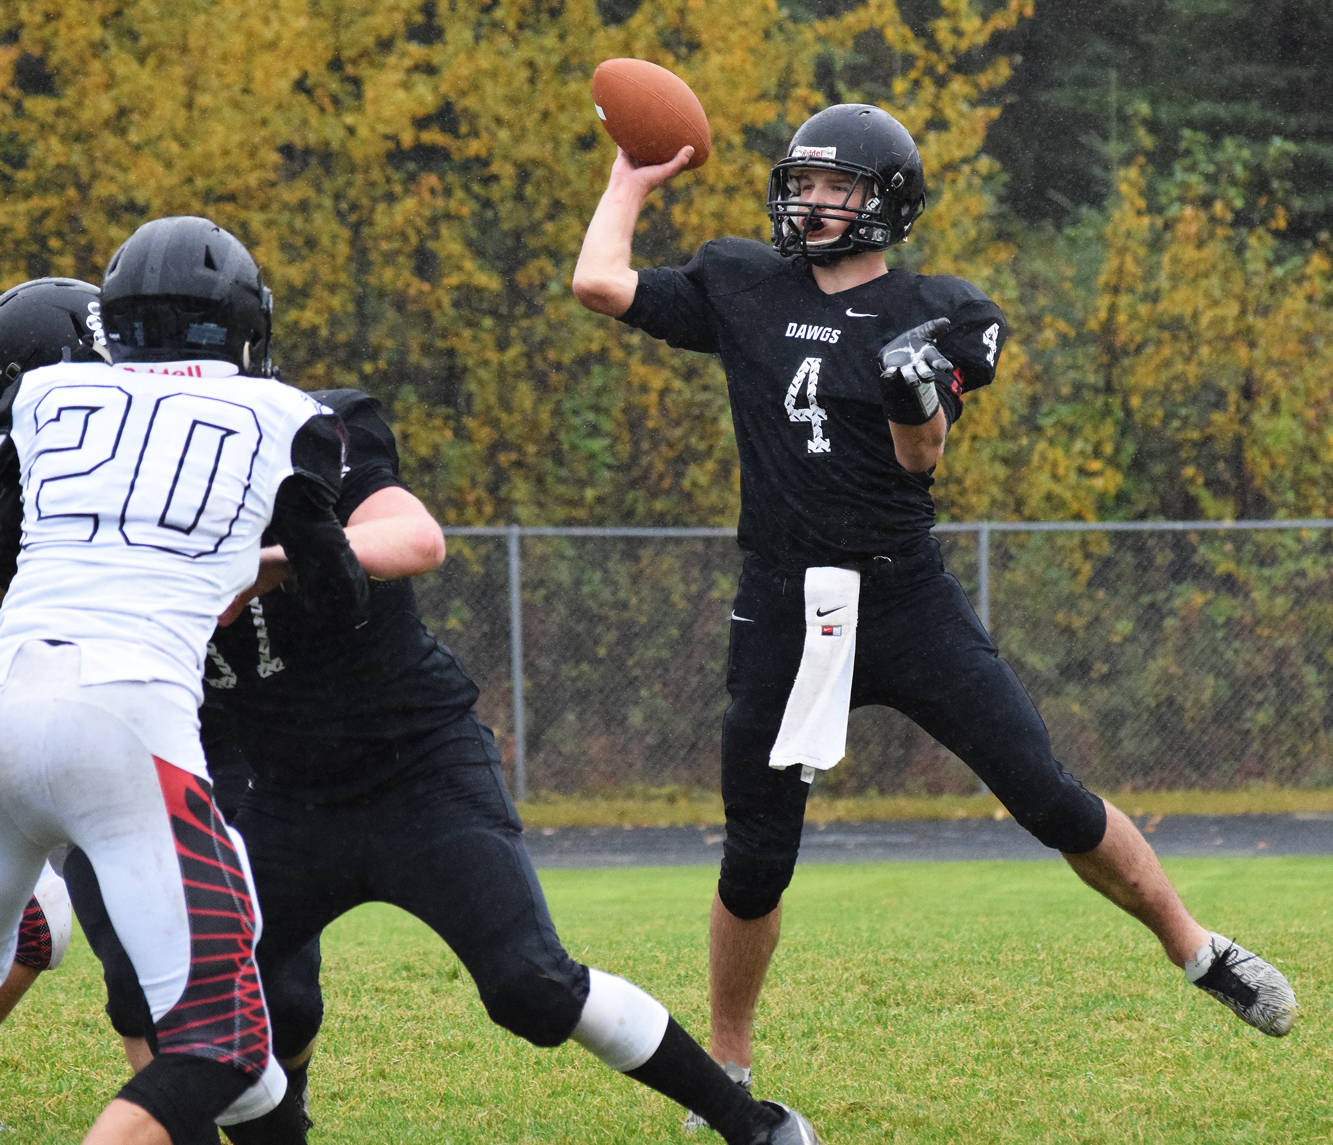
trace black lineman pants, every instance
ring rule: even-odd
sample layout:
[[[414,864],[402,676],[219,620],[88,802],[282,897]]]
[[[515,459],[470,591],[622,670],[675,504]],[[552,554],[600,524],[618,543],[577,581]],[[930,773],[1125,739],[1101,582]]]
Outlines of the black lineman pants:
[[[1054,759],[1047,729],[1025,689],[994,646],[955,578],[945,570],[934,537],[911,555],[894,561],[875,560],[862,575],[851,707],[879,704],[900,710],[969,766],[1022,826],[1048,846],[1067,853],[1083,853],[1099,845],[1105,830],[1105,806]],[[805,639],[803,575],[786,575],[750,553],[746,558],[733,610],[727,680],[731,701],[725,717],[722,747],[722,788],[727,824],[719,892],[726,907],[740,918],[759,918],[777,906],[794,870],[809,786],[800,780],[800,767],[777,771],[767,763],[800,662]]]
[[[311,1014],[292,968],[309,942],[340,915],[366,902],[385,902],[405,910],[432,928],[456,954],[472,978],[493,1021],[540,1046],[564,1042],[579,1019],[588,991],[588,970],[571,959],[557,936],[538,879],[523,842],[520,818],[502,779],[498,757],[458,760],[459,747],[475,756],[479,736],[461,739],[455,734],[428,735],[411,742],[382,741],[364,745],[366,774],[392,776],[380,785],[337,801],[321,802],[317,792],[288,790],[259,779],[241,804],[236,823],[246,841],[265,924],[257,952],[261,976],[268,987],[277,1056],[296,1054],[316,1033],[319,1014]]]

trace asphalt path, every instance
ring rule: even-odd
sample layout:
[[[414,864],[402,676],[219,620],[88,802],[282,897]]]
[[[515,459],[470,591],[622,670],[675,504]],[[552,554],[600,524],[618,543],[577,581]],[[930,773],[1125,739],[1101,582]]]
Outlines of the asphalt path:
[[[893,861],[1034,860],[1053,856],[1009,818],[805,824],[800,859],[802,863]],[[1333,812],[1218,816],[1139,816],[1134,819],[1161,857],[1232,856],[1236,857],[1333,855]],[[528,849],[538,869],[695,865],[717,866],[721,858],[722,830],[718,825],[699,827],[610,827],[528,828],[525,833]]]

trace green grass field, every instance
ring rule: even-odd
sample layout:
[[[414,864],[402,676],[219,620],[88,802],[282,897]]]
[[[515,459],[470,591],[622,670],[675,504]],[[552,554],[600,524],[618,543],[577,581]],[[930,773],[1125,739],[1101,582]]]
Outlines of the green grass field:
[[[786,927],[762,1005],[755,1066],[758,1094],[790,1102],[810,1115],[827,1145],[886,1143],[1021,1145],[1217,1145],[1302,1143],[1333,1138],[1333,1028],[1327,1005],[1333,973],[1332,861],[1325,859],[1171,859],[1166,867],[1199,919],[1275,960],[1293,981],[1304,1014],[1289,1038],[1267,1039],[1185,982],[1145,931],[1081,885],[1061,862],[803,866],[788,896]],[[574,1045],[541,1051],[491,1026],[456,960],[421,924],[387,907],[364,907],[336,923],[325,939],[326,1024],[312,1076],[313,1145],[477,1145],[574,1142],[708,1144],[713,1134],[686,1138],[676,1106],[610,1071]],[[658,996],[697,1037],[706,1038],[706,919],[715,871],[693,868],[545,872],[543,878],[558,926],[575,957],[633,980]],[[42,979],[0,1032],[0,1145],[74,1143],[125,1075],[117,1044],[101,1011],[100,977],[80,935],[62,967]]]

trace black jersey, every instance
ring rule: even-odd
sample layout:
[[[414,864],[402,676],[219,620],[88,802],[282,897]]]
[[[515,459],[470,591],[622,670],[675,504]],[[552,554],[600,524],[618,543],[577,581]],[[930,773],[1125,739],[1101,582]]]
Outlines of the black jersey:
[[[896,270],[842,293],[824,294],[804,260],[787,260],[759,241],[732,238],[707,242],[685,267],[641,270],[634,302],[621,320],[675,346],[718,355],[725,371],[741,464],[740,545],[785,571],[845,563],[911,550],[935,524],[931,474],[909,473],[897,463],[882,400],[876,354],[893,337],[932,318],[949,317],[953,326],[938,346],[959,370],[951,390],[940,387],[942,404],[951,423],[961,414],[963,393],[991,382],[1008,329],[1000,308],[974,285],[954,276],[927,276]]]
[[[324,766],[337,770],[337,743],[348,743],[348,759],[360,757],[354,746],[369,741],[410,736],[437,728],[469,712],[480,691],[453,653],[434,638],[422,622],[411,580],[371,581],[368,621],[351,632],[326,623],[302,606],[299,586],[279,588],[254,601],[231,626],[216,629],[208,650],[203,718],[206,741],[222,736],[238,741],[257,773],[278,775],[287,769],[304,781],[318,778],[309,771]],[[348,430],[348,465],[335,511],[344,525],[361,502],[383,488],[401,486],[394,437],[379,415],[375,400],[356,390],[332,390],[311,395],[340,414]]]

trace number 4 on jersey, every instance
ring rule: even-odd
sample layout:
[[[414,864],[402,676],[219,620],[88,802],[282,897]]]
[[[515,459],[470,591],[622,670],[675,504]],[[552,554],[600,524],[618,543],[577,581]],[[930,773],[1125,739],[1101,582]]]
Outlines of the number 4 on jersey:
[[[785,398],[785,406],[790,422],[807,423],[811,426],[811,437],[806,444],[808,453],[830,453],[830,444],[823,434],[823,424],[826,419],[826,412],[818,403],[818,381],[822,359],[818,357],[807,357],[802,361],[789,385]],[[805,403],[802,407],[796,404],[803,387],[805,392]]]

